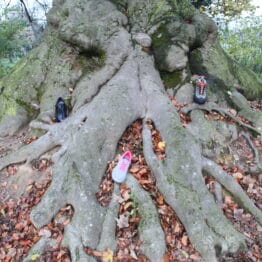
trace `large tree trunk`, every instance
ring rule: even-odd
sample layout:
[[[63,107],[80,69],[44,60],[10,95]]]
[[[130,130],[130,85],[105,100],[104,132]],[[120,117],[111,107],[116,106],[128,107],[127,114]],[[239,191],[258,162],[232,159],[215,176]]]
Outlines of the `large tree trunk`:
[[[209,97],[218,106],[226,106],[228,101],[234,104],[240,98],[244,116],[256,119],[254,128],[258,133],[261,127],[261,116],[251,110],[243,96],[232,87],[236,83],[246,90],[254,90],[249,95],[261,96],[258,84],[253,78],[247,87],[242,78],[237,79],[238,66],[233,64],[219,46],[216,37],[216,26],[208,17],[200,13],[189,4],[165,0],[132,1],[80,0],[56,0],[48,16],[49,25],[41,44],[19,63],[12,74],[1,81],[0,114],[2,120],[0,130],[2,136],[14,133],[21,127],[29,122],[32,128],[47,130],[39,139],[18,151],[0,159],[0,170],[12,163],[30,161],[59,146],[59,149],[53,156],[54,163],[52,184],[32,213],[31,218],[36,227],[40,227],[48,223],[61,207],[68,203],[74,207],[74,216],[70,224],[66,226],[63,243],[69,247],[73,261],[93,261],[83,250],[83,245],[88,247],[102,249],[108,246],[114,248],[114,234],[105,236],[105,232],[110,232],[107,219],[111,208],[101,207],[95,197],[101,178],[105,171],[107,163],[114,158],[118,141],[128,125],[138,119],[151,119],[166,143],[166,158],[162,161],[157,159],[152,149],[151,134],[145,123],[143,130],[144,153],[147,162],[156,178],[158,188],[184,224],[190,239],[205,261],[216,261],[220,253],[235,252],[246,244],[244,236],[237,232],[225,217],[206,187],[202,174],[203,170],[214,177],[261,223],[262,219],[261,212],[245,194],[241,188],[212,161],[206,158],[208,154],[202,155],[201,144],[206,145],[213,136],[220,135],[221,128],[204,120],[201,110],[191,112],[192,122],[186,130],[181,125],[178,113],[169,98],[162,82],[168,82],[168,88],[172,87],[180,101],[192,101],[192,87],[190,79],[192,73],[205,74],[211,85]],[[54,103],[59,96],[65,97],[69,95],[68,89],[74,87],[71,101],[72,109],[69,117],[61,123],[49,124],[54,114]],[[145,252],[152,261],[160,261],[165,246],[161,244],[157,259],[148,242],[145,246]],[[152,232],[151,242],[159,237]],[[224,129],[229,130],[233,126],[225,124]],[[132,186],[137,188],[136,182],[128,181]],[[231,91],[231,97],[227,97],[227,91]],[[224,143],[222,136],[218,142]],[[219,67],[215,66],[219,58]]]

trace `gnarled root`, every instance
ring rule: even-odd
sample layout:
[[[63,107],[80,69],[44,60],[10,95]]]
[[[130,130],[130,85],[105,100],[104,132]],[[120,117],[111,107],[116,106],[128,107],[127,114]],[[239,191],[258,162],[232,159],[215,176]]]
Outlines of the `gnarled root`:
[[[217,261],[217,256],[222,253],[235,252],[241,247],[245,246],[245,238],[233,228],[229,221],[225,217],[220,209],[216,204],[213,197],[206,188],[201,171],[201,155],[200,148],[194,138],[186,130],[181,127],[179,118],[169,100],[163,93],[159,87],[162,86],[158,74],[152,74],[153,66],[148,59],[144,59],[140,66],[141,74],[141,84],[147,94],[150,94],[150,98],[147,102],[147,112],[146,116],[152,120],[159,131],[166,144],[166,158],[161,161],[157,159],[152,149],[151,133],[144,122],[143,135],[144,154],[147,162],[156,178],[156,185],[163,195],[168,204],[173,208],[185,227],[191,241],[200,253],[205,261]]]
[[[182,112],[186,114],[187,114],[192,111],[198,109],[208,111],[208,112],[215,111],[219,113],[224,116],[226,115],[227,116],[234,120],[235,122],[241,126],[248,128],[250,130],[251,130],[260,135],[262,134],[262,131],[248,124],[247,124],[240,120],[228,111],[225,109],[221,108],[216,104],[212,102],[208,102],[203,105],[201,105],[194,103],[188,105],[182,108],[181,111]]]
[[[46,134],[30,144],[21,148],[16,152],[12,152],[12,153],[0,159],[0,170],[1,170],[11,164],[17,163],[28,162],[28,163],[35,159],[39,158],[40,156],[49,151],[58,145],[57,142],[53,136],[51,132],[46,133]]]
[[[235,198],[238,203],[247,211],[254,215],[258,222],[262,225],[262,212],[256,207],[252,201],[246,194],[239,184],[235,181],[233,177],[230,176],[225,172],[214,162],[208,159],[203,157],[202,160],[202,164],[203,170],[207,172],[212,176],[228,190]]]
[[[128,176],[127,182],[127,186],[130,188],[135,201],[138,203],[138,207],[139,213],[141,217],[141,220],[139,224],[139,231],[140,239],[142,242],[142,250],[145,255],[152,261],[161,261],[164,255],[165,251],[165,237],[159,221],[158,213],[151,198],[147,192],[145,192],[133,176]]]

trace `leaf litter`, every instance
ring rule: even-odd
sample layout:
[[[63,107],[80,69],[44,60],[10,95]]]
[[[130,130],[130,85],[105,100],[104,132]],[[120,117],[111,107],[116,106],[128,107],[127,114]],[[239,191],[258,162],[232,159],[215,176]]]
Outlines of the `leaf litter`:
[[[46,247],[43,254],[35,254],[31,257],[32,261],[71,261],[69,250],[61,246],[61,241],[63,237],[63,228],[70,222],[74,212],[72,206],[67,206],[61,209],[53,220],[47,225],[38,230],[32,225],[29,217],[32,207],[38,203],[50,184],[51,179],[40,185],[34,182],[28,185],[24,194],[17,200],[0,196],[0,261],[7,262],[20,261],[28,252],[31,247],[43,236],[55,239],[57,244],[53,247]],[[139,182],[144,189],[149,192],[158,210],[161,225],[165,234],[167,249],[162,261],[200,261],[201,257],[191,244],[183,225],[173,210],[165,201],[163,196],[156,187],[155,179],[146,163],[143,153],[142,132],[142,121],[138,120],[129,126],[119,142],[117,153],[121,154],[127,150],[132,151],[132,163],[129,171]],[[133,199],[130,197],[131,193],[130,189],[126,187],[125,183],[121,183],[121,196],[112,196],[114,184],[111,175],[112,171],[117,161],[117,155],[114,160],[109,163],[101,182],[99,190],[96,195],[100,205],[107,206],[113,197],[117,198],[120,206],[117,221],[117,248],[115,253],[109,249],[102,251],[91,250],[85,247],[86,252],[105,262],[116,261],[150,261],[142,253],[140,247],[141,243],[138,233],[138,228],[140,217]],[[239,207],[228,193],[224,191],[222,208],[227,218],[233,221],[235,228],[247,236],[248,250],[239,252],[229,257],[223,258],[219,261],[256,261],[261,261],[262,257],[260,249],[262,229],[252,216]],[[220,163],[226,172],[232,175],[254,201],[257,206],[261,208],[261,189],[262,175],[254,177],[244,171],[238,166],[227,166]],[[147,123],[152,135],[152,141],[155,153],[159,159],[165,158],[166,143],[162,139],[159,131],[155,129],[154,125],[150,119]],[[31,164],[37,171],[42,171],[52,164],[45,160]],[[211,120],[233,121],[215,113],[206,115]],[[206,185],[213,192],[215,180],[210,177],[205,177]],[[181,124],[185,127],[191,120],[188,116],[180,114]],[[254,145],[261,150],[262,146],[261,137],[252,138]],[[16,165],[9,166],[8,176],[16,173]],[[173,98],[172,102],[177,109],[181,109],[186,104],[179,104]],[[6,181],[0,181],[0,189],[7,187]],[[249,154],[245,154],[253,161],[253,156],[249,149]],[[3,156],[7,151],[6,147],[2,154]],[[239,150],[237,154],[244,154]]]

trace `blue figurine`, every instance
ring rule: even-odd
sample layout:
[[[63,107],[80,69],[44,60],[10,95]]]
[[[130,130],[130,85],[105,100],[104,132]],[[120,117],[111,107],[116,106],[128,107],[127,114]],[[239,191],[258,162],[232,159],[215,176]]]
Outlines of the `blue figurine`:
[[[59,97],[57,100],[55,107],[55,116],[56,122],[60,122],[65,119],[68,115],[68,111],[67,106],[63,98]]]

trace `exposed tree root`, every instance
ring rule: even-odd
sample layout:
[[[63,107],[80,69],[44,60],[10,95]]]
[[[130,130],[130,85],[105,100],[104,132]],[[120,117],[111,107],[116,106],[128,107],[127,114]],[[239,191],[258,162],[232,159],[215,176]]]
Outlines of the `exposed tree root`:
[[[262,165],[260,157],[259,152],[257,149],[254,145],[251,139],[249,134],[245,132],[241,132],[240,134],[246,139],[250,147],[254,154],[255,158],[255,162],[258,168],[258,171],[261,172],[262,170]]]
[[[101,235],[113,233],[104,231],[108,223],[107,219],[112,219],[113,214],[109,214],[112,210],[105,216],[107,208],[101,207],[96,198],[95,194],[99,186],[101,175],[105,171],[107,162],[112,159],[118,141],[127,126],[139,117],[143,103],[141,103],[141,107],[137,107],[137,100],[139,89],[137,83],[137,79],[136,64],[132,62],[127,62],[120,71],[99,93],[92,101],[92,103],[84,105],[74,116],[74,118],[69,118],[54,127],[53,133],[66,150],[63,150],[56,155],[56,162],[53,169],[53,177],[51,185],[39,204],[33,210],[31,214],[31,219],[36,227],[41,227],[50,221],[58,211],[60,207],[68,203],[72,204],[75,211],[74,216],[70,224],[65,227],[65,232],[63,240],[63,244],[71,250],[72,261],[89,261],[90,257],[84,252],[82,246],[87,246],[91,248],[102,247],[107,244],[101,239]],[[130,108],[127,110],[119,110],[119,108]],[[132,68],[134,75],[130,74]],[[108,111],[109,107],[114,113]],[[107,105],[110,100],[111,106]],[[47,132],[43,137],[48,136]],[[92,113],[96,111],[96,116]],[[70,132],[66,131],[70,127]],[[126,82],[126,78],[130,79]]]
[[[114,245],[112,228],[108,231],[108,223],[112,222],[113,213],[107,213],[107,208],[101,207],[95,196],[108,161],[112,159],[119,139],[127,126],[135,120],[144,116],[143,135],[144,154],[147,162],[156,178],[156,185],[164,196],[168,204],[173,208],[184,225],[191,241],[202,256],[204,260],[209,262],[216,261],[220,253],[234,252],[244,245],[244,237],[235,230],[215,203],[212,195],[208,192],[201,173],[202,161],[200,147],[193,137],[180,125],[180,120],[172,104],[164,91],[159,75],[154,66],[154,62],[151,57],[140,53],[135,59],[128,59],[113,78],[93,97],[91,102],[84,105],[70,117],[61,123],[53,125],[47,133],[31,144],[21,149],[19,153],[1,159],[0,164],[1,169],[14,162],[24,161],[40,155],[56,145],[63,145],[62,149],[56,154],[52,183],[39,204],[32,210],[31,219],[34,224],[38,228],[48,223],[63,205],[70,203],[74,208],[75,212],[72,221],[66,226],[62,244],[70,249],[72,261],[92,261],[92,258],[85,253],[82,247],[87,246],[94,249],[98,247],[102,249],[109,244]],[[146,124],[148,118],[152,120],[166,144],[166,157],[162,160],[158,160],[152,148],[151,133]],[[152,242],[144,242],[144,251],[151,257],[155,243],[151,238]],[[161,257],[164,245],[161,240],[162,246],[155,255]],[[141,230],[141,237],[147,239],[146,232]],[[137,194],[141,196],[141,192],[134,187]],[[112,209],[116,209],[116,204],[112,202]],[[159,223],[153,222],[148,228]],[[144,209],[146,203],[141,203]]]
[[[97,247],[97,250],[102,251],[108,248],[112,250],[115,250],[117,245],[115,236],[116,228],[116,220],[115,220],[118,215],[119,208],[119,204],[115,198],[113,197],[110,202],[105,215],[102,232],[101,234],[99,243]],[[118,196],[120,193],[119,186],[115,183],[113,194]]]
[[[23,262],[31,262],[32,260],[32,256],[36,255],[36,254],[40,255],[40,254],[44,253],[46,247],[49,246],[51,247],[56,245],[56,240],[51,238],[41,237],[41,239],[37,241],[37,242],[30,250],[28,254],[23,260]]]
[[[85,253],[83,246],[93,249],[115,248],[115,225],[114,218],[119,204],[113,199],[108,207],[102,207],[97,200],[96,193],[108,162],[113,159],[119,139],[129,125],[137,119],[143,118],[143,149],[146,160],[156,180],[156,185],[168,204],[174,210],[185,227],[191,242],[201,254],[204,261],[215,262],[220,254],[236,251],[246,245],[244,236],[237,232],[216,204],[212,195],[205,186],[202,170],[207,171],[237,197],[238,201],[261,222],[261,213],[235,182],[213,162],[202,157],[199,142],[181,125],[179,117],[164,89],[152,56],[142,51],[140,46],[131,41],[133,32],[145,31],[150,32],[153,24],[157,36],[152,42],[159,43],[158,49],[167,48],[168,59],[165,54],[156,55],[156,59],[173,60],[174,53],[171,49],[178,46],[187,62],[189,50],[202,45],[202,52],[208,55],[210,46],[215,48],[216,28],[208,18],[195,12],[191,24],[179,22],[177,9],[181,8],[178,0],[177,8],[169,1],[150,1],[148,5],[141,1],[128,1],[124,14],[118,10],[118,1],[90,0],[86,1],[54,1],[54,8],[50,11],[49,18],[50,25],[46,40],[50,37],[54,45],[57,39],[71,50],[75,49],[74,59],[80,59],[77,63],[72,59],[70,65],[66,64],[52,74],[52,69],[46,68],[44,80],[46,89],[43,95],[38,94],[42,112],[50,109],[53,102],[47,103],[50,97],[55,98],[62,90],[66,95],[69,84],[76,85],[72,97],[72,111],[69,117],[62,122],[51,125],[47,125],[37,122],[31,122],[32,127],[48,131],[39,139],[0,160],[0,170],[13,163],[29,162],[56,147],[61,147],[52,157],[54,163],[52,183],[38,205],[32,210],[31,219],[37,229],[48,223],[63,205],[70,204],[74,207],[74,216],[64,230],[63,245],[70,249],[72,261],[95,261],[93,257]],[[165,247],[163,234],[156,211],[147,193],[143,192],[136,181],[131,176],[128,181],[138,199],[141,210],[142,223],[139,228],[145,254],[154,262],[159,262],[163,255]],[[216,104],[208,103],[201,106],[194,104],[184,107],[181,111],[187,113],[195,109],[210,111],[214,110],[233,119],[239,124],[261,135],[262,131],[243,122],[224,109],[219,108]],[[153,150],[151,133],[146,123],[147,119],[151,119],[156,128],[160,131],[166,149],[164,158],[159,160]],[[80,60],[87,64],[90,57],[95,56],[101,63],[101,69],[87,73]],[[40,57],[36,64],[41,68],[41,63],[51,65],[52,57]],[[19,122],[19,126],[29,118],[25,115]],[[163,34],[158,34],[158,25],[163,26]],[[175,33],[180,36],[173,35],[170,29],[176,27]],[[18,124],[14,121],[12,130],[18,128]],[[63,67],[79,68],[62,71]],[[149,238],[152,230],[157,238]],[[169,44],[164,42],[170,38],[175,39]],[[198,35],[188,37],[191,31]],[[67,76],[68,81],[60,81]],[[185,68],[190,66],[185,62]],[[64,84],[63,89],[58,86]]]
[[[112,42],[107,49],[107,57],[105,62],[105,66],[101,70],[97,71],[92,74],[85,77],[78,83],[73,94],[73,99],[74,107],[73,111],[75,112],[82,106],[92,101],[92,100],[99,92],[102,87],[106,85],[108,81],[112,79],[117,73],[120,69],[126,60],[129,54],[130,48],[130,41],[129,36],[125,30],[119,32]],[[114,40],[122,44],[119,47],[119,52],[115,52]]]
[[[10,154],[0,159],[0,170],[11,164],[18,163],[26,162],[28,163],[35,159],[39,158],[40,156],[54,148],[57,144],[57,143],[51,133],[48,133],[34,141],[30,144],[19,149],[18,152],[13,152]]]
[[[247,211],[254,215],[254,216],[258,222],[262,225],[262,212],[256,207],[252,201],[246,194],[239,184],[235,181],[233,177],[230,176],[225,172],[214,162],[208,159],[203,157],[202,160],[202,166],[205,171],[212,176],[228,190],[236,199],[239,204]]]
[[[141,219],[139,226],[139,230],[140,240],[143,242],[141,247],[144,254],[152,261],[161,261],[164,255],[166,247],[165,244],[165,237],[162,229],[160,223],[157,211],[151,198],[147,192],[145,192],[133,176],[128,176],[127,182],[127,186],[130,187],[132,196],[138,205],[138,209]]]
[[[188,105],[182,108],[181,111],[186,114],[187,114],[192,111],[197,109],[202,110],[209,111],[207,112],[216,111],[222,115],[226,115],[232,119],[241,126],[245,127],[251,130],[260,135],[262,134],[262,131],[261,131],[254,127],[248,124],[247,124],[240,120],[225,109],[221,108],[214,103],[213,102],[209,102],[202,105],[201,105],[194,103]]]
[[[221,207],[223,203],[223,193],[221,184],[217,182],[215,182],[214,189],[214,193],[216,201],[217,204]]]
[[[206,188],[201,172],[201,157],[200,148],[193,137],[184,129],[180,125],[180,120],[167,96],[165,96],[159,87],[162,86],[158,75],[151,73],[154,71],[153,66],[149,59],[144,59],[140,66],[141,70],[141,84],[147,94],[151,94],[150,98],[147,102],[147,117],[153,120],[156,127],[161,133],[162,137],[166,143],[166,158],[161,161],[157,160],[152,148],[151,134],[144,122],[143,130],[144,154],[147,162],[156,177],[156,184],[165,198],[168,204],[173,208],[184,225],[186,229],[190,239],[202,256],[205,261],[216,261],[216,257],[222,252],[234,252],[240,247],[244,246],[244,237],[236,231],[224,216],[222,212],[215,203],[213,197]]]

